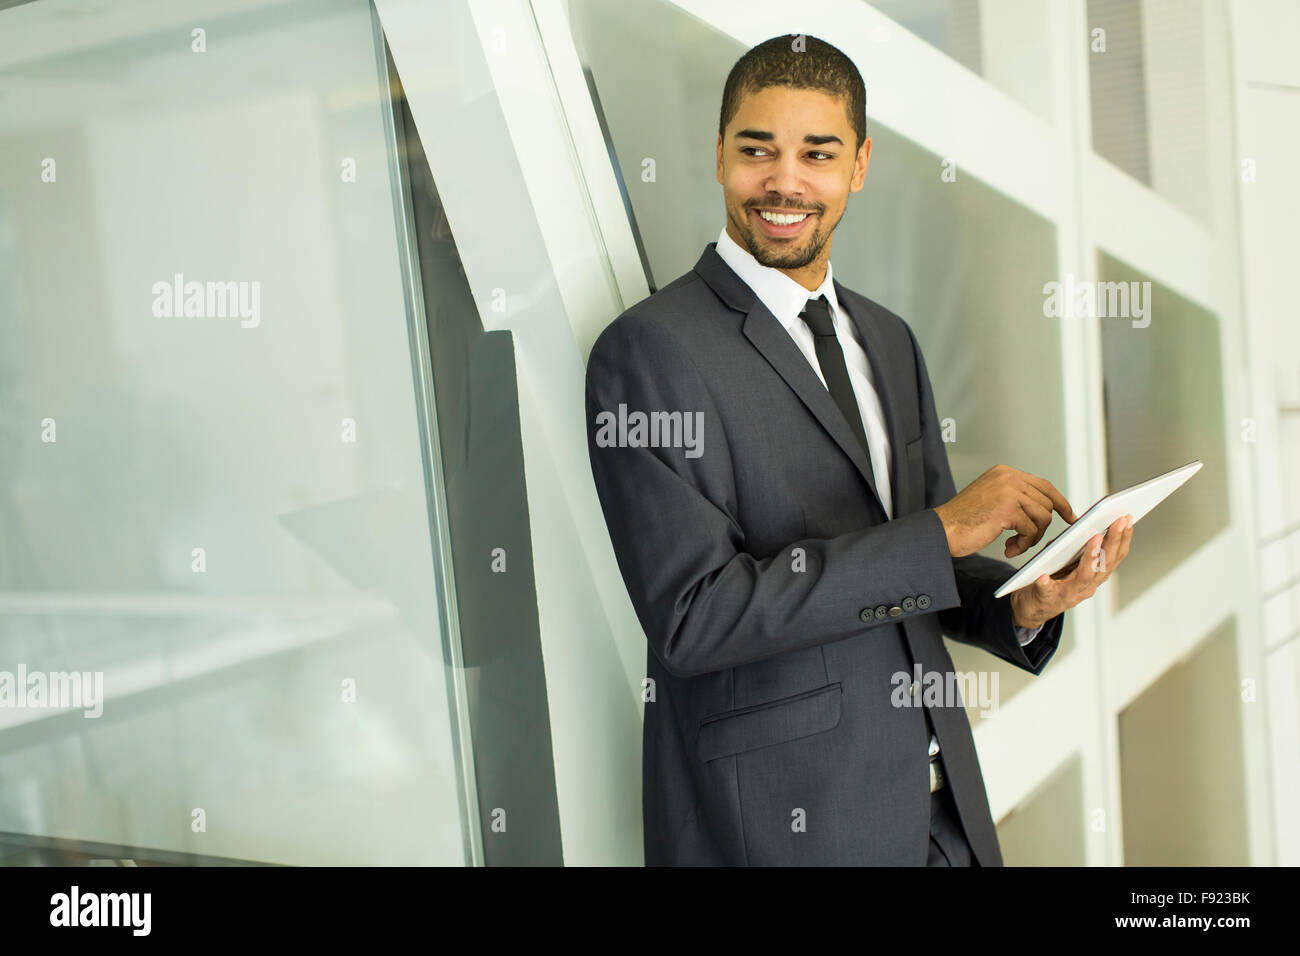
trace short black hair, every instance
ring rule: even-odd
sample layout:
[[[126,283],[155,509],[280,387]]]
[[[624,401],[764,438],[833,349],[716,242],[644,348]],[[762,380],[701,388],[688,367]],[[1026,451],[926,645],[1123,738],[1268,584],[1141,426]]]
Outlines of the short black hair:
[[[866,93],[861,74],[851,59],[836,47],[814,36],[801,34],[788,34],[766,40],[750,49],[733,66],[724,85],[719,124],[719,136],[725,135],[725,127],[735,116],[743,97],[773,86],[818,90],[840,98],[845,101],[850,122],[857,136],[856,148],[860,149],[866,137]]]

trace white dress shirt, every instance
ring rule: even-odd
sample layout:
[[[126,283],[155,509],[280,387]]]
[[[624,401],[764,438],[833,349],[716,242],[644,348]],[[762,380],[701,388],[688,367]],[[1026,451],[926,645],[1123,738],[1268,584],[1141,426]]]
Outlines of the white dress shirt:
[[[892,454],[883,408],[875,386],[872,368],[853,324],[840,308],[833,285],[831,264],[828,260],[825,278],[816,290],[810,291],[778,269],[764,266],[730,237],[724,227],[719,235],[715,250],[723,260],[754,292],[785,329],[825,386],[825,380],[816,356],[813,332],[800,317],[810,299],[825,295],[830,304],[830,311],[867,437],[874,480],[887,516],[892,519],[892,495],[890,481]],[[1027,644],[1041,631],[1041,625],[1036,628],[1014,627],[1021,646]]]

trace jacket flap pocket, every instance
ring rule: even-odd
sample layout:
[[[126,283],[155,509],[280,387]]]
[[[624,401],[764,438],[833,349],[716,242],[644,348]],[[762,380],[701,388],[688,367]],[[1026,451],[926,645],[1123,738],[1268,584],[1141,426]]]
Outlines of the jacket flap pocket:
[[[834,728],[839,722],[841,714],[841,684],[837,682],[799,695],[709,717],[701,724],[697,748],[700,759],[704,761],[797,739]]]

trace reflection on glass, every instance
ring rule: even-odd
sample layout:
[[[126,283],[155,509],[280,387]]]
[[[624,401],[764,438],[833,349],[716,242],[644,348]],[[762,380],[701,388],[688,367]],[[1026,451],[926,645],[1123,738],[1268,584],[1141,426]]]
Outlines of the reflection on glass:
[[[519,394],[513,335],[506,330],[485,331],[465,273],[465,267],[399,76],[393,68],[390,77],[415,231],[435,397],[441,469],[445,484],[450,549],[455,558],[455,586],[461,659],[466,678],[468,728],[472,736],[479,819],[489,827],[482,845],[485,865],[559,865],[563,863],[550,719],[541,644],[520,422]],[[498,573],[482,555],[509,554],[509,574]],[[507,806],[510,810],[506,829],[490,829]],[[482,116],[483,103],[462,107]],[[445,88],[447,108],[456,98]]]
[[[1055,226],[967,175],[945,183],[940,159],[873,121],[867,113],[874,146],[864,189],[853,197],[834,235],[832,259],[836,279],[901,315],[915,331],[925,354],[940,418],[949,420],[949,459],[958,490],[1000,461],[1063,483],[1065,464],[1058,325],[1043,315],[1042,286],[1057,273]],[[745,49],[667,3],[651,0],[613,5],[593,0],[577,0],[570,8],[578,52],[600,99],[612,145],[654,276],[660,287],[693,267],[706,243],[715,241],[725,219],[715,165],[718,112],[726,74]],[[1026,684],[1030,676],[968,645],[949,644],[958,670],[1000,669],[1001,698],[1008,699]],[[600,36],[637,35],[637,44],[599,43]],[[640,175],[646,157],[656,159],[653,182]],[[1058,656],[1068,653],[1072,643],[1069,619]],[[1001,559],[1001,541],[983,553]]]
[[[466,850],[426,497],[375,38],[366,0],[268,4],[233,14],[225,3],[107,5],[65,18],[70,4],[51,1],[0,11],[0,58],[13,94],[0,98],[0,235],[13,236],[18,268],[1,270],[0,442],[0,669],[103,673],[103,716],[36,706],[0,709],[0,831],[120,847],[295,864],[463,863]],[[206,52],[196,52],[193,24],[204,24]]]
[[[1120,606],[1126,605],[1227,526],[1229,520],[1219,324],[1216,316],[1104,252],[1099,257],[1098,275],[1103,283],[1135,283],[1139,293],[1149,282],[1150,296],[1145,317],[1100,317],[1102,347],[1107,454],[1108,491],[1116,491],[1196,459],[1205,462],[1198,474],[1141,520],[1135,528],[1130,553],[1110,581]]]

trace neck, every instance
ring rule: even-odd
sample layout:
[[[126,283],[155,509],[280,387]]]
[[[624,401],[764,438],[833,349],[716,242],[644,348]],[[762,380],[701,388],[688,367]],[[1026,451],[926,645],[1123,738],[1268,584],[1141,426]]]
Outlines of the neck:
[[[820,287],[826,276],[828,256],[823,256],[801,269],[783,269],[779,270],[810,291],[814,291]]]

